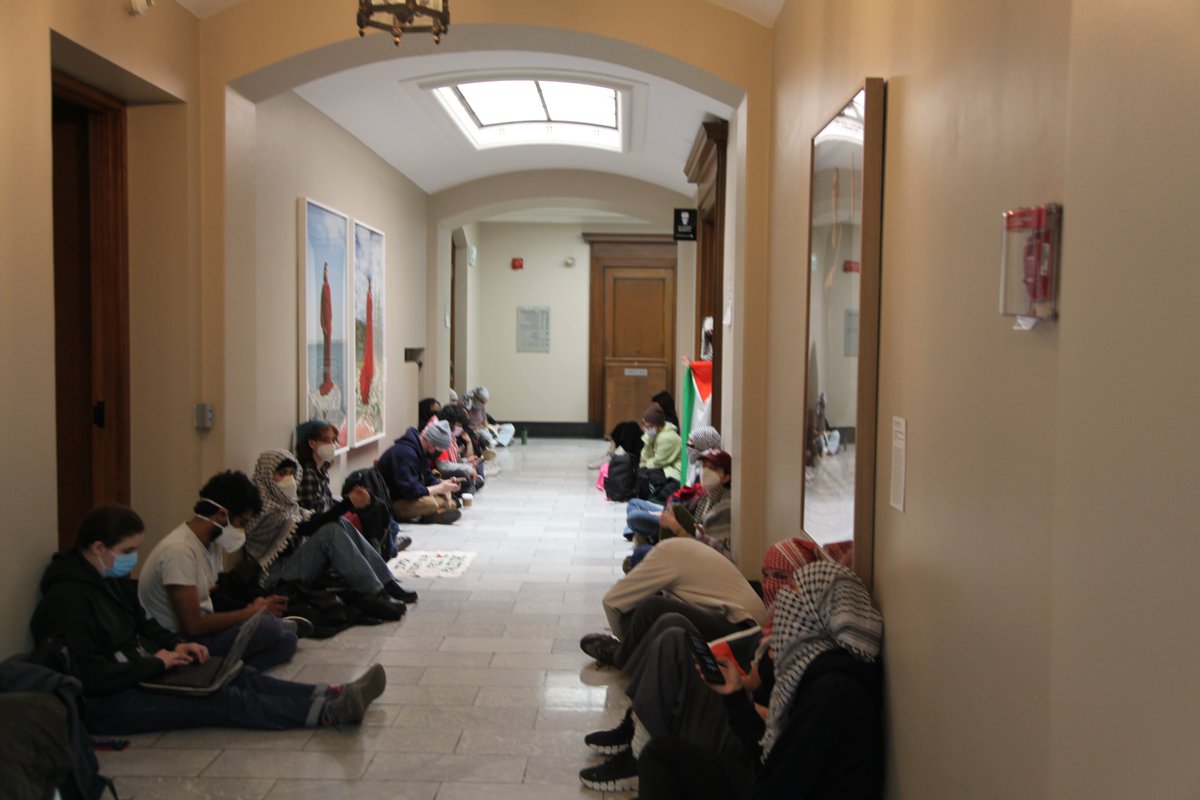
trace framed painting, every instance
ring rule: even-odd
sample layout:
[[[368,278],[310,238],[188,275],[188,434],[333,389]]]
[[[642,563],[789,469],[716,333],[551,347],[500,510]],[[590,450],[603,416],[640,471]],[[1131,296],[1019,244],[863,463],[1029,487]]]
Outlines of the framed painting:
[[[299,324],[300,332],[299,415],[300,421],[316,418],[326,419],[338,429],[337,445],[339,453],[348,449],[351,430],[350,407],[348,320],[348,262],[349,220],[345,215],[307,198],[299,198],[300,263]]]
[[[384,233],[356,220],[354,226],[353,319],[354,361],[355,372],[352,378],[353,407],[354,411],[351,446],[355,447],[375,441],[384,436],[384,389],[385,383],[384,296]]]

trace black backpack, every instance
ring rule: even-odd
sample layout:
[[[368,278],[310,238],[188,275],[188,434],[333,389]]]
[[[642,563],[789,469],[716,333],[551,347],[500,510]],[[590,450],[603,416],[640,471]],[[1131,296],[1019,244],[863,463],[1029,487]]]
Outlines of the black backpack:
[[[622,453],[613,455],[610,459],[608,473],[604,481],[604,485],[607,498],[612,501],[626,502],[635,495],[637,484],[638,461],[632,455]]]

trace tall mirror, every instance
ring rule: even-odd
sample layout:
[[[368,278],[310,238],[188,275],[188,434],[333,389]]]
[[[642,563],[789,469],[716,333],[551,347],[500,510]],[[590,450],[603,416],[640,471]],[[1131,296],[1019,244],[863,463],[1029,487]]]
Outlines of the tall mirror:
[[[884,111],[884,80],[871,78],[813,139],[811,156],[808,321],[806,348],[805,476],[802,500],[802,528],[816,541],[831,548],[835,555],[845,551],[853,540],[853,567],[869,588],[872,583],[879,312]]]

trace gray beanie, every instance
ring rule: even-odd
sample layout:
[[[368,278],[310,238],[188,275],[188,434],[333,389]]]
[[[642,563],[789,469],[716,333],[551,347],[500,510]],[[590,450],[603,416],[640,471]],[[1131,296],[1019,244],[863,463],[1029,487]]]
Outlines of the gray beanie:
[[[476,387],[472,393],[474,397],[484,403],[488,402],[490,396],[487,388],[483,386]]]
[[[428,443],[436,448],[440,451],[446,450],[450,447],[452,440],[451,428],[448,422],[444,420],[438,420],[427,425],[421,435]]]
[[[459,399],[457,392],[453,388],[449,388],[449,399],[450,403],[457,403]]]

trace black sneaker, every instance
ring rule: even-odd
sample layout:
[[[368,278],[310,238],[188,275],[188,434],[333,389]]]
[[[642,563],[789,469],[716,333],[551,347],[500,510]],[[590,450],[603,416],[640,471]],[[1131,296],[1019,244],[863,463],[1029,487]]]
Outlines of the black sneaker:
[[[384,584],[384,589],[387,594],[394,599],[402,601],[407,604],[411,604],[416,602],[418,598],[418,594],[414,591],[408,590],[403,587],[397,581],[390,581]]]
[[[585,736],[584,741],[587,745],[597,752],[608,755],[616,755],[630,749],[634,732],[634,727],[631,709],[627,709],[625,716],[622,722],[614,729],[590,733]]]
[[[396,537],[395,543],[397,552],[401,552],[407,549],[412,543],[412,538],[408,536],[403,535]]]
[[[586,768],[580,771],[580,779],[585,787],[593,790],[607,792],[619,792],[636,790],[638,786],[638,776],[637,763],[630,750],[626,750],[597,766]]]
[[[594,659],[602,666],[614,666],[616,655],[620,647],[620,641],[609,634],[601,633],[592,633],[582,637],[580,643],[581,650]]]

